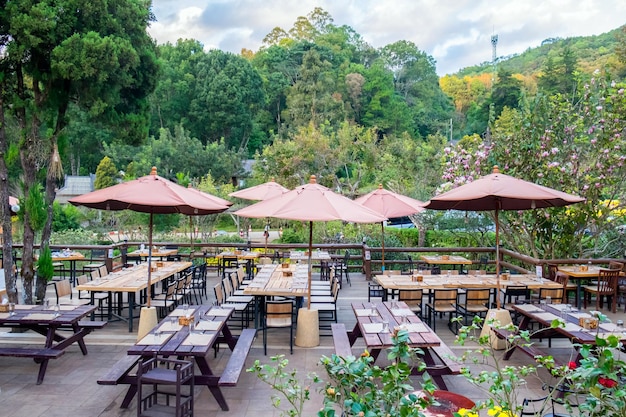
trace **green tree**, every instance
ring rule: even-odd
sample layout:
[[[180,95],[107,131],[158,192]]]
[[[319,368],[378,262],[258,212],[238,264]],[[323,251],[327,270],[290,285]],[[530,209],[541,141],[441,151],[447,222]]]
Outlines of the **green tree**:
[[[300,69],[300,77],[289,91],[287,97],[287,108],[283,113],[285,119],[294,127],[304,126],[312,122],[316,127],[325,122],[337,123],[343,121],[342,102],[335,94],[336,90],[336,74],[334,74],[331,62],[325,59],[317,49],[311,49],[304,54],[302,65]]]
[[[107,155],[101,161],[97,168],[95,176],[94,187],[96,189],[101,189],[109,187],[116,184],[118,176],[118,171],[113,162]]]
[[[257,111],[263,107],[265,98],[263,90],[261,77],[248,61],[241,57],[213,49],[198,65],[196,88],[193,99],[191,101],[188,115],[193,131],[203,143],[216,142],[224,138],[227,148],[239,151],[246,151]]]
[[[48,244],[51,230],[52,206],[58,179],[63,177],[58,149],[68,123],[70,103],[75,103],[86,110],[93,120],[106,121],[122,140],[140,142],[147,134],[147,96],[154,87],[158,68],[154,43],[145,30],[151,18],[149,1],[114,0],[107,2],[72,0],[28,2],[0,1],[0,48],[3,52],[0,58],[1,74],[2,118],[13,117],[19,127],[19,147],[26,195],[41,178],[45,178],[45,197],[48,208],[48,220],[42,234],[42,244]],[[22,271],[26,302],[32,302],[31,285],[34,277],[32,248],[35,240],[35,231],[30,225],[30,213],[26,210],[24,225],[24,245]],[[14,278],[10,272],[5,278],[10,299],[15,299],[16,290]],[[37,282],[37,297],[42,298],[46,282]],[[0,135],[0,140],[10,140],[6,135]],[[8,186],[4,180],[1,187]]]

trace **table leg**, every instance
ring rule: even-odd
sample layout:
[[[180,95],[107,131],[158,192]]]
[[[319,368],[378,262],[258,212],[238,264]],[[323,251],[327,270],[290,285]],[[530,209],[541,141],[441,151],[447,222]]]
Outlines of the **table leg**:
[[[129,327],[129,332],[133,332],[133,312],[135,304],[135,293],[131,292],[128,293],[129,311],[129,321],[128,319]]]
[[[205,384],[210,391],[216,400],[218,404],[223,411],[229,411],[228,405],[219,387],[219,386],[211,384]],[[200,371],[201,375],[206,376],[212,376],[213,374],[205,357],[195,357],[196,363]]]
[[[426,365],[427,371],[431,377],[436,383],[440,390],[448,390],[442,375],[435,371],[438,368],[432,355],[429,348],[422,349],[423,353],[423,357],[425,365]],[[445,367],[441,367],[441,371],[443,371]],[[432,368],[429,371],[428,368]]]

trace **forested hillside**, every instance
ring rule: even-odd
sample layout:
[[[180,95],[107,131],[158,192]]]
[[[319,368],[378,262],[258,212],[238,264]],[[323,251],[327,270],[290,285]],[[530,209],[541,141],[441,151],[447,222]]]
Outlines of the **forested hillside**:
[[[146,174],[154,164],[162,176],[224,195],[238,178],[250,185],[274,178],[289,188],[303,183],[314,173],[320,183],[351,197],[364,193],[382,184],[387,188],[425,201],[442,189],[475,179],[496,164],[522,178],[584,196],[587,200],[566,213],[542,211],[539,217],[513,215],[502,225],[509,244],[537,256],[571,256],[609,243],[589,238],[626,220],[614,210],[623,206],[626,174],[624,78],[626,74],[626,26],[599,36],[548,40],[540,47],[498,61],[496,74],[490,62],[439,79],[434,59],[418,45],[402,40],[376,49],[351,27],[337,23],[320,7],[297,19],[290,28],[277,27],[267,34],[259,51],[243,50],[238,54],[206,49],[195,39],[181,39],[175,44],[155,45],[145,34],[150,7],[126,0],[120,0],[120,7],[127,7],[138,16],[118,44],[111,44],[109,23],[98,20],[105,12],[94,9],[93,21],[83,22],[81,16],[71,17],[49,44],[29,36],[34,29],[27,25],[23,33],[7,33],[27,18],[29,11],[14,2],[0,18],[0,46],[9,51],[0,114],[7,119],[2,128],[9,181],[19,195],[24,166],[31,167],[29,181],[43,182],[51,199],[62,167],[67,175],[112,172],[120,173],[101,185]],[[52,113],[48,107],[36,108],[41,87],[48,88],[59,114]],[[46,12],[52,27],[65,9],[50,1]],[[243,160],[255,159],[251,176],[243,172]],[[22,61],[29,62],[27,77],[21,75]],[[37,146],[27,146],[35,132]],[[41,83],[29,82],[43,74]]]

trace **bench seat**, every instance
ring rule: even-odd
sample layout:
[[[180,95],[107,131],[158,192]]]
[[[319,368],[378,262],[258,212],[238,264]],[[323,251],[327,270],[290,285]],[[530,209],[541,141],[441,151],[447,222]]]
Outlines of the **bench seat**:
[[[14,347],[0,347],[0,356],[7,357],[24,357],[36,359],[55,359],[63,355],[66,351],[57,349],[47,348],[36,348]]]
[[[245,361],[249,353],[256,334],[256,329],[244,329],[238,337],[236,345],[232,352],[225,368],[219,380],[218,385],[221,386],[236,386],[240,375],[245,365]]]
[[[141,358],[141,356],[130,355],[126,355],[116,362],[107,372],[107,373],[97,380],[98,385],[116,385],[124,383],[133,383],[133,377],[136,381],[136,375],[131,375],[131,372],[135,367]]]
[[[353,356],[352,348],[350,343],[349,336],[345,327],[344,323],[332,323],[331,326],[334,347],[335,349],[335,354],[342,357]]]
[[[524,343],[518,343],[510,347],[505,354],[504,358],[508,359],[515,350],[518,350],[524,353],[534,359],[539,356],[549,356],[542,349],[532,344]],[[506,340],[515,334],[512,331],[504,329],[492,328],[492,330],[497,337],[500,339]],[[554,359],[555,365],[559,366],[560,363]]]

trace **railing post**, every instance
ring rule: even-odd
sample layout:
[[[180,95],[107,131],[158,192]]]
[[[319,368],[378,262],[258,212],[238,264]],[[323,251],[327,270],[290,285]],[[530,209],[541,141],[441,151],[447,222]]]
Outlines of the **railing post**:
[[[371,272],[371,252],[368,246],[364,243],[363,242],[363,247],[362,251],[363,257],[363,271],[366,277],[366,280],[369,281],[372,279]]]
[[[112,272],[113,270],[113,256],[114,246],[111,246],[105,250],[104,259],[107,270],[108,271]]]

